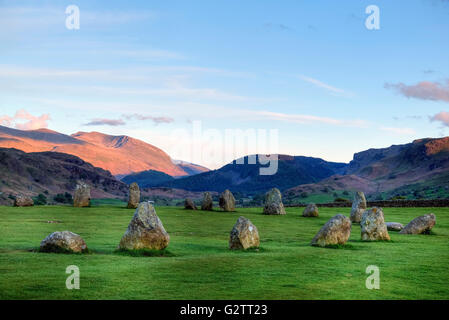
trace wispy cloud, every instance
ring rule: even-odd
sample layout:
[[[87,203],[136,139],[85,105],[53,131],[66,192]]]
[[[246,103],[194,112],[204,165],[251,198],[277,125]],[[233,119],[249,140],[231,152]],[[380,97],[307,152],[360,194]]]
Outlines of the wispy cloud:
[[[3,7],[0,13],[0,27],[15,31],[36,30],[50,27],[64,29],[66,16],[65,11],[66,6],[60,5],[53,6],[19,6]],[[157,16],[155,12],[147,11],[110,11],[104,10],[97,12],[80,8],[80,14],[81,28],[103,27],[107,26],[142,22],[142,21],[154,19]]]
[[[266,102],[268,99],[240,95],[214,88],[202,87],[192,87],[190,79],[194,77],[201,77],[204,73],[220,76],[244,76],[229,71],[211,68],[206,68],[190,66],[172,66],[112,69],[74,69],[40,68],[0,65],[0,81],[3,77],[8,85],[0,87],[0,91],[6,91],[10,92],[14,90],[22,92],[31,91],[42,93],[49,92],[62,91],[75,94],[90,94],[124,95],[135,96],[139,95],[146,96],[154,96],[177,99],[190,99],[197,100],[202,99],[241,102]],[[11,82],[11,78],[23,80]],[[94,85],[86,84],[95,81]],[[30,81],[38,78],[40,81]]]
[[[156,124],[165,123],[171,123],[175,120],[173,118],[169,117],[158,116],[154,116],[144,115],[135,113],[133,114],[127,115],[123,115],[126,119],[130,120],[134,119],[136,120],[140,120],[144,121],[145,120],[150,120],[152,121]]]
[[[396,116],[392,118],[395,120],[420,120],[424,117],[417,115],[407,115],[409,116],[398,117]]]
[[[441,111],[440,113],[433,115],[435,116],[430,117],[430,119],[432,122],[436,121],[441,123],[444,126],[449,127],[449,112]]]
[[[394,133],[392,134],[401,135],[412,135],[416,133],[415,130],[414,130],[410,128],[389,127],[381,127],[380,129],[385,132]]]
[[[14,127],[18,129],[25,130],[33,130],[43,128],[48,128],[48,121],[51,119],[49,114],[43,114],[39,116],[35,116],[31,114],[24,109],[21,109],[16,112],[14,116],[4,115],[0,116],[0,125],[11,127]]]
[[[105,119],[95,118],[97,119],[93,119],[89,122],[83,125],[88,126],[101,126],[105,125],[112,126],[121,126],[126,124],[123,120],[119,119]]]
[[[320,88],[322,88],[332,93],[337,94],[347,94],[347,92],[345,90],[335,87],[316,79],[302,75],[299,75],[298,78],[302,80],[312,84]]]
[[[294,29],[282,23],[276,23],[268,22],[264,24],[264,27],[270,29],[277,29],[282,31],[286,31],[289,30],[294,31]]]
[[[398,93],[408,98],[412,98],[424,100],[440,101],[449,102],[449,79],[444,83],[425,81],[423,81],[413,85],[407,85],[403,83],[399,83],[395,84],[387,83],[383,86],[387,89],[391,89],[394,90]]]
[[[343,120],[327,117],[321,117],[312,115],[294,114],[290,114],[274,112],[266,111],[256,111],[252,112],[252,116],[257,116],[260,118],[266,119],[274,121],[279,121],[295,123],[302,124],[311,124],[318,123],[332,125],[340,126],[359,127],[366,127],[367,125],[366,121],[362,120]]]

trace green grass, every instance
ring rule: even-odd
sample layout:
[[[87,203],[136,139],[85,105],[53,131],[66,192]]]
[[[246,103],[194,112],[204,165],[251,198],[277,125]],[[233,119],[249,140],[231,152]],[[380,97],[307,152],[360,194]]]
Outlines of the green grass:
[[[119,199],[103,198],[99,198],[101,199],[91,199],[91,206],[112,206],[125,207],[127,206],[127,202],[125,202]]]
[[[293,197],[289,197],[288,195],[284,197],[284,203],[290,204],[305,203],[315,203],[319,204],[324,203],[330,203],[334,202],[335,198],[343,198],[352,201],[354,196],[354,192],[348,192],[348,194],[345,194],[345,191],[337,190],[331,190],[326,193],[321,192],[319,193],[310,193],[304,198],[299,195]]]
[[[0,299],[449,299],[449,208],[384,208],[386,220],[406,223],[416,216],[431,212],[436,214],[437,222],[432,235],[400,235],[396,232],[390,232],[392,242],[361,242],[360,227],[354,225],[347,245],[330,248],[311,247],[310,241],[323,224],[338,212],[349,216],[349,208],[320,208],[320,218],[304,218],[300,216],[302,208],[287,208],[287,216],[267,216],[261,214],[261,208],[246,208],[234,213],[193,211],[170,207],[157,207],[157,212],[171,238],[170,245],[163,254],[118,252],[117,246],[132,216],[134,211],[117,206],[78,208],[63,206],[44,206],[26,208],[0,207]],[[68,230],[79,234],[86,240],[90,254],[59,254],[38,252],[39,242],[52,232]],[[261,250],[233,251],[228,249],[229,233],[240,214],[248,217],[258,228],[261,240]],[[368,290],[365,286],[367,275],[365,271],[368,265],[377,265],[380,269],[380,290]],[[65,271],[68,265],[77,265],[80,270],[80,290],[68,290],[65,286],[67,275]],[[46,223],[57,220],[62,223]]]

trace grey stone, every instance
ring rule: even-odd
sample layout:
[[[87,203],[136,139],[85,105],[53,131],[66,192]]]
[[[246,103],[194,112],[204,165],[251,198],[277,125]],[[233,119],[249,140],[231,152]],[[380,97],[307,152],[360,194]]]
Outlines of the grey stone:
[[[167,247],[170,239],[169,235],[164,228],[161,221],[157,215],[155,210],[152,204],[148,202],[141,202],[136,210],[130,223],[129,224],[128,228],[122,238],[119,245],[119,249],[125,249],[129,250],[144,249],[161,250]]]
[[[284,215],[286,214],[284,206],[282,202],[282,196],[280,191],[276,188],[273,188],[267,192],[265,196],[265,202],[264,206],[263,213],[269,215]]]

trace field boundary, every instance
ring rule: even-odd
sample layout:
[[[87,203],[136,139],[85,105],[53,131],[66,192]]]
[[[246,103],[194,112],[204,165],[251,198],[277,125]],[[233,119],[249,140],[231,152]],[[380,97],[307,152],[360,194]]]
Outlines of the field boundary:
[[[375,206],[380,207],[449,207],[449,199],[436,199],[432,200],[395,200],[373,201],[367,201],[367,207],[373,207]],[[334,202],[332,203],[317,203],[316,205],[319,207],[351,207],[353,203],[349,202]],[[302,203],[298,204],[292,205],[285,205],[285,207],[304,207],[308,204]]]

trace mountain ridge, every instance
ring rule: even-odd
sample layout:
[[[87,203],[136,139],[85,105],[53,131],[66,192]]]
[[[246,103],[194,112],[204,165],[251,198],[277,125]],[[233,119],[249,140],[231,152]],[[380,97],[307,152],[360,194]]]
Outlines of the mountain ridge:
[[[109,171],[94,166],[75,156],[63,153],[44,151],[46,152],[36,152],[26,153],[20,150],[12,148],[0,148],[0,192],[3,196],[0,202],[4,202],[8,200],[3,195],[9,194],[15,196],[20,194],[32,196],[42,193],[50,196],[67,192],[73,195],[77,181],[81,180],[90,185],[92,198],[125,198],[128,192],[128,188],[126,184],[117,180]]]
[[[80,131],[71,135],[67,135],[47,129],[29,130],[21,130],[0,126],[0,147],[9,148],[15,148],[27,152],[40,152],[49,151],[65,153],[77,156],[89,163],[109,171],[114,175],[119,176],[124,176],[133,173],[149,170],[154,170],[163,172],[172,176],[187,176],[193,171],[207,171],[208,169],[197,165],[191,164],[193,170],[188,170],[181,165],[174,163],[170,156],[162,150],[152,145],[140,140],[124,135],[115,136],[105,134],[98,132],[84,132]]]

